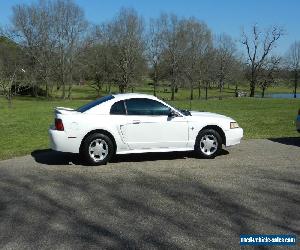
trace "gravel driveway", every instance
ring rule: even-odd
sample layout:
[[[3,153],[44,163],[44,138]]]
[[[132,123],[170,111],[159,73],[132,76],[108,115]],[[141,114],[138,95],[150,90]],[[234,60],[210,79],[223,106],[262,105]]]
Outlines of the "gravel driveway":
[[[250,140],[242,141],[241,145],[223,150],[222,155],[213,160],[195,159],[191,153],[144,154],[118,157],[106,166],[90,167],[78,165],[78,160],[71,155],[58,153],[47,150],[35,151],[31,155],[0,162],[0,248],[11,249],[41,249],[136,248],[207,249],[211,248],[222,249],[239,248],[239,237],[241,233],[295,234],[300,235],[300,138],[284,138],[272,140]]]

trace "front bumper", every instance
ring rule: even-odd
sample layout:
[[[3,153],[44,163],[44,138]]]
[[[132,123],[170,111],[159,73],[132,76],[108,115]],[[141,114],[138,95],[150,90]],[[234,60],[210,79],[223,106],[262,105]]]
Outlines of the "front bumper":
[[[236,129],[232,129],[225,131],[226,141],[226,147],[235,145],[240,143],[241,140],[243,136],[243,129],[241,128],[234,128]]]
[[[69,138],[65,132],[66,131],[59,131],[52,128],[50,128],[48,132],[49,134],[50,144],[50,148],[53,150],[63,152],[75,153],[79,153],[79,150],[81,141],[77,138],[71,137],[73,138]]]

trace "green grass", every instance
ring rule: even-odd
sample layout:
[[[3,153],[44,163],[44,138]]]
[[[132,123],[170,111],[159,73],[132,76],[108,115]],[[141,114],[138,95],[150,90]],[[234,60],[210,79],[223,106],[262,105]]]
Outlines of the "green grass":
[[[48,138],[47,131],[50,125],[53,121],[53,109],[57,106],[79,106],[87,102],[85,101],[55,101],[53,102],[41,100],[36,100],[32,98],[20,98],[13,101],[13,107],[8,109],[7,102],[2,99],[0,102],[0,146],[0,159],[4,159],[26,154],[31,153],[33,150],[47,148],[48,146]]]
[[[288,137],[299,136],[298,132],[295,131],[295,120],[297,112],[300,107],[300,100],[288,99],[272,99],[250,98],[232,98],[221,100],[195,101],[192,102],[192,110],[197,110],[215,112],[227,115],[238,121],[239,125],[244,129],[244,138],[248,139],[253,138],[269,138]],[[179,107],[183,107],[187,109],[190,107],[189,102],[178,101],[171,103]]]
[[[48,148],[48,130],[49,126],[53,121],[53,110],[56,106],[77,107],[85,104],[88,100],[81,100],[63,101],[59,100],[49,101],[26,97],[24,98],[16,98],[13,102],[13,107],[9,109],[6,101],[2,98],[0,102],[0,159],[5,159],[17,156],[28,154],[35,150]],[[300,108],[300,100],[288,99],[228,98],[223,100],[212,99],[208,100],[193,101],[191,106],[193,110],[200,110],[215,112],[230,116],[238,121],[241,127],[243,127],[245,132],[245,138],[265,138],[288,137],[299,136],[295,129],[295,118],[298,108]],[[179,100],[169,103],[177,107],[189,109],[190,102],[185,100]]]

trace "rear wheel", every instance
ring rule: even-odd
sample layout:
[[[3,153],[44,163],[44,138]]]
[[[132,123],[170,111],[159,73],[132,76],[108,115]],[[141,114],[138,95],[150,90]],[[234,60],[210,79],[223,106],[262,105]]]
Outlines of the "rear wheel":
[[[202,158],[206,158],[208,159],[216,157],[219,154],[222,147],[222,141],[221,137],[218,132],[212,129],[206,129],[204,130],[199,132],[199,133],[196,140],[195,146],[195,150],[196,154],[200,156]]]
[[[103,134],[99,133],[95,133],[90,135],[84,140],[80,152],[81,157],[84,159],[87,164],[92,165],[103,165],[107,163],[112,157],[114,153],[114,146],[111,139],[107,136]]]

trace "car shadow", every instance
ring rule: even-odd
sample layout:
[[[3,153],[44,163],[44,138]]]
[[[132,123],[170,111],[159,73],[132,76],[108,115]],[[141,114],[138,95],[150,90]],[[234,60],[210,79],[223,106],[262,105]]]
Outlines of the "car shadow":
[[[66,153],[54,151],[50,149],[45,149],[41,150],[36,150],[31,153],[32,158],[33,157],[35,161],[42,164],[51,165],[82,165],[82,163],[79,157],[79,155],[70,153]]]
[[[188,151],[186,152],[178,152],[156,153],[145,153],[137,154],[115,155],[110,161],[111,163],[132,162],[154,161],[167,160],[173,160],[180,159],[193,158],[197,159],[198,158],[193,151]],[[54,151],[50,149],[44,149],[42,150],[36,150],[31,153],[31,157],[32,156],[36,162],[47,165],[86,165],[80,158],[78,154],[66,153]],[[226,150],[222,149],[219,155],[226,155],[230,153]]]
[[[268,140],[279,143],[287,145],[296,146],[300,147],[300,137],[284,137],[280,138],[268,138]]]

